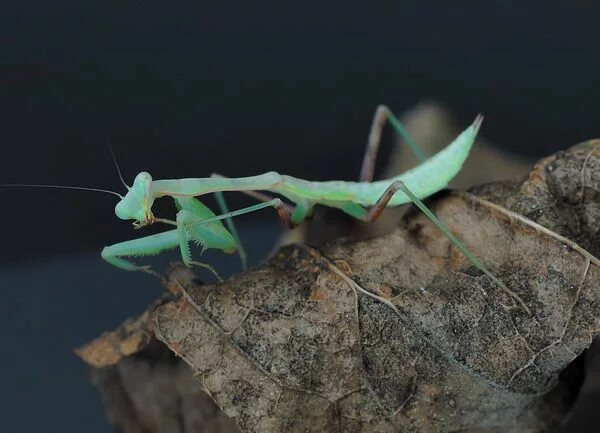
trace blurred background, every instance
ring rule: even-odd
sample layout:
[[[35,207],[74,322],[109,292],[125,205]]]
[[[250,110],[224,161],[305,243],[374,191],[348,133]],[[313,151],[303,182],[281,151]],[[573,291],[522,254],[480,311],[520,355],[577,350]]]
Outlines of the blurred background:
[[[532,160],[600,135],[597,108],[600,95],[599,2],[530,2],[526,5],[508,0],[481,2],[389,2],[374,4],[287,2],[193,2],[170,5],[163,2],[43,2],[38,0],[2,6],[0,17],[0,144],[0,183],[44,183],[87,186],[123,191],[106,145],[112,144],[127,182],[144,169],[156,178],[201,177],[217,172],[231,176],[252,175],[271,170],[312,180],[357,180],[372,115],[377,105],[383,102],[400,114],[425,101],[439,101],[462,129],[481,111],[487,116],[481,133],[501,151]],[[114,216],[115,197],[91,192],[0,188],[2,243],[0,250],[0,284],[4,298],[0,306],[2,353],[0,357],[0,422],[6,432],[49,432],[110,432],[99,398],[86,379],[86,369],[71,350],[143,310],[163,289],[149,276],[119,271],[100,260],[101,247],[140,235]],[[240,217],[236,222],[254,264],[266,256],[281,230],[273,211]],[[237,260],[217,253],[203,257],[225,274],[238,270]],[[387,129],[381,153],[382,165],[393,148],[392,133]],[[235,208],[250,204],[246,197],[228,194],[230,207]]]

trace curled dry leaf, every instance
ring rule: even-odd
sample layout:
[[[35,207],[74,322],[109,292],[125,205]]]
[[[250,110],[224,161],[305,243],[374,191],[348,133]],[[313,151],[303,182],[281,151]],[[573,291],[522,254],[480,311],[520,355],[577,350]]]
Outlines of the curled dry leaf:
[[[134,319],[130,319],[124,322],[120,327],[113,331],[105,333],[83,346],[75,350],[76,354],[81,358],[89,365],[98,368],[107,367],[117,364],[125,358],[135,354],[144,349],[154,338],[152,323],[152,313],[153,307]],[[162,299],[155,303],[154,307],[162,303]]]
[[[168,275],[169,285],[179,287],[183,297],[158,307],[153,313],[156,337],[190,366],[199,384],[243,432],[501,432],[544,432],[560,423],[572,404],[569,388],[558,379],[561,371],[588,346],[600,327],[600,266],[594,252],[599,239],[600,202],[595,179],[600,179],[600,147],[597,142],[588,142],[541,161],[525,181],[497,183],[478,188],[476,193],[444,193],[429,201],[433,209],[511,291],[525,301],[530,313],[468,262],[422,214],[409,212],[402,227],[385,236],[358,242],[338,241],[318,249],[300,245],[283,248],[265,265],[214,286],[198,286],[188,274],[180,271]]]
[[[173,282],[163,281],[167,293],[160,298],[145,312],[137,318],[127,320],[117,329],[102,335],[76,350],[77,355],[91,367],[91,380],[100,393],[110,422],[120,431],[126,433],[190,432],[203,433],[240,433],[235,423],[222,412],[194,379],[193,372],[154,337],[154,308],[173,299],[173,294],[181,294],[177,281],[182,278],[195,279],[186,268],[176,264],[168,271]]]
[[[540,224],[542,226],[572,240],[595,256],[600,257],[600,140],[590,140],[574,146],[566,151],[561,151],[538,162],[523,183],[507,182],[484,185],[473,189],[474,193]]]

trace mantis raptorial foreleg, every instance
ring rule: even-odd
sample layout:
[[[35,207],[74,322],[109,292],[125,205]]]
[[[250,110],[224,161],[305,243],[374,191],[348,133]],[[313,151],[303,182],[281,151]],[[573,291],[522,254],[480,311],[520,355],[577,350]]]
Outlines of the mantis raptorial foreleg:
[[[216,217],[212,211],[196,199],[189,197],[174,197],[178,211],[176,221],[172,221],[164,219],[157,219],[157,221],[176,226],[177,229],[116,244],[103,248],[102,257],[110,263],[122,269],[132,271],[148,271],[150,266],[139,266],[124,258],[156,255],[162,252],[179,246],[184,263],[188,266],[196,265],[208,269],[219,279],[222,279],[211,266],[192,260],[188,246],[188,241],[193,241],[206,248],[217,248],[227,252],[234,252],[237,248],[237,244],[233,236],[223,227],[219,224],[196,225],[196,222]]]
[[[376,110],[373,119],[364,156],[360,174],[360,182],[371,182],[373,179],[376,160],[383,129],[387,119],[394,129],[404,140],[415,155],[421,162],[425,161],[426,157],[422,151],[411,138],[398,119],[394,115],[392,111],[385,105],[379,105]]]
[[[123,258],[124,257],[135,257],[155,255],[167,250],[175,248],[180,244],[179,234],[176,229],[169,231],[141,238],[112,245],[104,248],[101,254],[102,258],[111,264],[121,269],[131,271],[143,271],[155,274],[148,265],[137,265]],[[207,264],[193,261],[189,261],[188,265],[195,265],[207,269],[215,275],[220,281],[222,279],[213,267]]]
[[[115,244],[104,248],[101,254],[102,258],[111,264],[121,269],[131,271],[143,271],[151,269],[148,265],[143,266],[137,265],[123,258],[124,257],[135,257],[157,255],[166,250],[175,248],[179,243],[176,229],[165,232]]]

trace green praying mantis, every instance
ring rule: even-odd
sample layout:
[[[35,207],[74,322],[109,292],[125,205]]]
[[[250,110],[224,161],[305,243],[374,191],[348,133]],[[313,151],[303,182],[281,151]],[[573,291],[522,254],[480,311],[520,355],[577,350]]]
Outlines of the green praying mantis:
[[[116,194],[120,199],[115,208],[115,215],[122,220],[132,220],[136,229],[156,223],[161,223],[175,227],[167,231],[107,246],[101,252],[102,259],[123,270],[153,272],[148,265],[139,265],[127,258],[155,255],[167,250],[179,247],[183,263],[189,267],[195,265],[209,269],[220,279],[212,266],[192,260],[190,243],[195,243],[203,249],[218,249],[228,253],[239,252],[244,269],[246,265],[246,256],[231,218],[270,207],[274,208],[285,226],[292,227],[303,222],[312,212],[315,205],[322,205],[339,209],[353,217],[366,222],[375,221],[387,207],[413,203],[430,219],[469,260],[472,264],[523,305],[522,301],[505,286],[427,207],[421,200],[443,189],[458,174],[472,147],[484,117],[479,114],[473,123],[461,133],[444,149],[427,159],[410,138],[399,121],[386,106],[379,106],[375,113],[362,166],[359,182],[335,181],[309,181],[273,172],[248,177],[232,178],[214,174],[207,178],[191,178],[155,180],[146,172],[139,173],[130,187],[126,185],[117,164],[120,178],[128,191],[124,196],[112,191],[80,187],[66,187],[73,189],[88,189]],[[374,168],[383,128],[387,120],[422,162],[414,168],[398,176],[385,180],[373,181]],[[244,192],[259,199],[262,203],[229,212],[222,194],[227,191]],[[154,200],[170,196],[174,201],[178,211],[174,220],[157,217],[152,211]],[[195,197],[214,193],[222,213],[217,215]],[[284,197],[295,205],[286,204],[280,198],[268,196],[257,191],[267,191]],[[52,185],[35,185],[45,187],[57,187]],[[19,184],[9,186],[32,186]]]

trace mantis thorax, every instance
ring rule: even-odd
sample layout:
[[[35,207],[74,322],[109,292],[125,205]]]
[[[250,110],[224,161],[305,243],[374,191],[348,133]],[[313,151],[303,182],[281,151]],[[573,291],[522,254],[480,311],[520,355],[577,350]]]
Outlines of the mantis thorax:
[[[154,199],[152,195],[152,178],[150,174],[146,172],[141,172],[136,176],[132,185],[127,193],[117,204],[115,208],[115,213],[118,218],[125,220],[135,220],[139,226],[154,223],[154,216],[151,209]]]

